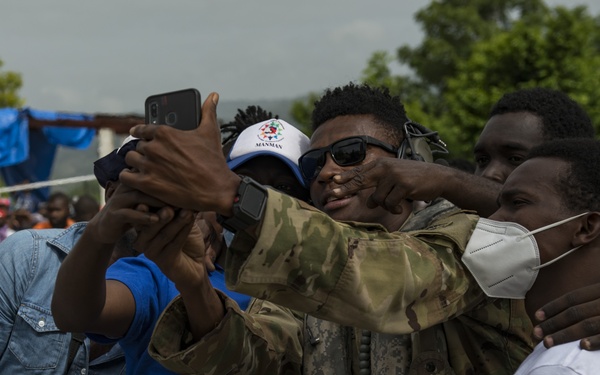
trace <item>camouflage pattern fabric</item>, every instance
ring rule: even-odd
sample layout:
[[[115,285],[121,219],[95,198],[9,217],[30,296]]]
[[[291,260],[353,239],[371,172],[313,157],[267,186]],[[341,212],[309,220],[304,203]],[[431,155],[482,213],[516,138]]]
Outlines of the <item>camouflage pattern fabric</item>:
[[[534,347],[530,340],[531,325],[523,309],[509,301],[488,300],[460,262],[460,257],[478,218],[451,207],[444,201],[435,202],[438,208],[425,209],[412,217],[403,229],[410,231],[389,233],[379,225],[335,222],[322,212],[284,195],[269,190],[267,209],[261,226],[253,231],[239,232],[228,252],[226,268],[228,287],[259,298],[245,314],[224,296],[227,315],[217,328],[198,342],[188,347],[185,309],[178,299],[165,311],[156,327],[150,347],[151,355],[171,370],[182,373],[301,374],[359,374],[361,356],[359,352],[362,329],[372,331],[368,357],[371,374],[408,374],[413,363],[412,373],[419,374],[420,366],[430,374],[511,374]],[[419,345],[410,346],[411,341],[419,342],[419,331],[433,326],[440,327],[439,350],[422,353]],[[453,368],[440,368],[430,365],[438,354]],[[409,224],[416,220],[426,229],[416,230]],[[293,310],[309,314],[305,319]]]
[[[236,302],[218,291],[226,309],[226,315],[219,325],[199,342],[191,345],[192,338],[187,324],[188,318],[183,302],[180,297],[176,297],[161,315],[160,324],[156,325],[149,348],[149,354],[168,369],[181,374],[301,374],[302,356],[301,342],[303,338],[302,325],[303,315],[262,300],[252,300],[245,313],[240,310]]]
[[[425,229],[406,232],[388,232],[380,225],[349,222],[341,223],[331,219],[328,215],[290,197],[270,191],[260,235],[256,240],[245,232],[238,233],[231,245],[226,264],[226,281],[229,288],[337,323],[384,333],[402,334],[411,333],[444,321],[473,308],[485,300],[485,296],[471,276],[462,266],[460,256],[479,217],[458,211],[443,216]]]

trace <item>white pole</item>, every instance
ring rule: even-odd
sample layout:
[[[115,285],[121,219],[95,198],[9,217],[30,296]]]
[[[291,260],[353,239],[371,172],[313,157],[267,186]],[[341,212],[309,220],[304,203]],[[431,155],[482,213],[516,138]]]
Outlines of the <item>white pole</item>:
[[[102,157],[106,155],[111,152],[115,148],[114,141],[115,134],[113,130],[109,128],[101,128],[98,132],[98,158]],[[104,193],[104,189],[99,185],[100,193],[100,202],[101,208],[105,203]]]

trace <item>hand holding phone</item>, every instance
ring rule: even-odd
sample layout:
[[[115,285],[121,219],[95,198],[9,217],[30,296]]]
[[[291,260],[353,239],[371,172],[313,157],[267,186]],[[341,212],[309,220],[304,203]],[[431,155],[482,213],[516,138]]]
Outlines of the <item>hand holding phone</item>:
[[[145,123],[150,124],[167,125],[182,130],[192,130],[197,128],[201,119],[201,97],[199,91],[193,88],[153,95],[149,96],[145,101]]]

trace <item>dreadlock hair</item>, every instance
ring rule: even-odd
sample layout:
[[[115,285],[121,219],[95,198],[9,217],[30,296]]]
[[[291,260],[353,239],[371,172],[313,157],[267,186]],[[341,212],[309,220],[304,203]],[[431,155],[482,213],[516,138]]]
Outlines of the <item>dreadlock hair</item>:
[[[240,134],[243,131],[250,126],[271,119],[279,119],[279,115],[274,115],[270,112],[268,112],[259,106],[250,105],[244,110],[238,109],[233,121],[222,125],[220,128],[222,136],[222,146],[224,154],[227,155]]]
[[[504,94],[501,98],[493,107],[490,113],[490,117],[501,114],[520,112],[528,112],[533,114],[540,118],[542,125],[542,135],[545,141],[556,139],[575,138],[579,137],[588,138],[594,138],[594,129],[590,118],[580,105],[563,92],[547,88],[537,87],[538,88],[523,89],[510,93]]]
[[[588,138],[573,138],[568,139],[549,141],[533,148],[527,156],[527,160],[535,158],[545,157],[559,159],[569,164],[566,170],[561,171],[557,190],[561,193],[564,206],[573,211],[600,211],[600,168],[600,141]]]
[[[322,97],[315,102],[312,117],[312,125],[313,131],[327,121],[339,116],[354,115],[367,115],[372,116],[377,124],[381,125],[386,132],[388,137],[395,140],[395,146],[399,146],[404,138],[403,127],[408,120],[404,107],[398,96],[391,96],[387,88],[371,87],[365,84],[358,85],[351,82],[347,85],[331,89],[327,89]]]

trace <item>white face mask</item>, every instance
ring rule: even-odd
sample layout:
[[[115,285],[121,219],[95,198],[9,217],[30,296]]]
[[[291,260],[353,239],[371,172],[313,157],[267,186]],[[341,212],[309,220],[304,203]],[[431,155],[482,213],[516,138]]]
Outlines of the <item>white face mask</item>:
[[[533,235],[540,232],[560,225],[587,214],[586,212],[540,228],[533,231],[529,231],[519,224],[510,222],[502,222],[488,219],[480,218],[463,254],[462,261],[472,274],[487,296],[497,298],[524,299],[527,292],[532,286],[538,274],[538,270],[551,264],[578,249],[579,247],[573,248],[554,259],[545,263],[541,264],[537,243]]]

